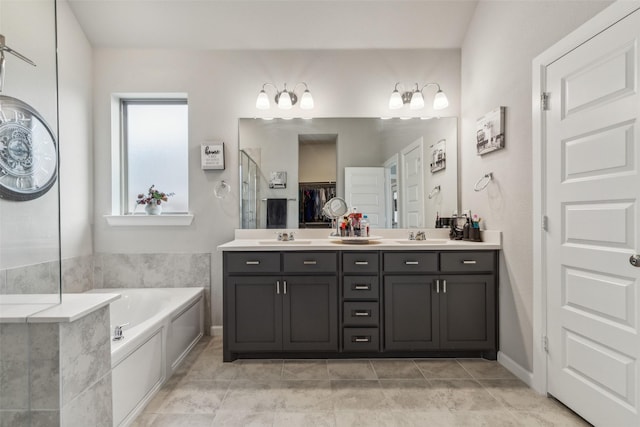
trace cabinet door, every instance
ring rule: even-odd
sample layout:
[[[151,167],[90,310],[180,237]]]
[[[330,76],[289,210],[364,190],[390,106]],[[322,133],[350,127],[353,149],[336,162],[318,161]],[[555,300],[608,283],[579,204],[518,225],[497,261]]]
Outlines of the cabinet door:
[[[338,351],[338,297],[337,278],[333,276],[285,276],[283,282],[283,350],[288,351]]]
[[[447,275],[440,277],[440,291],[439,295],[440,305],[440,339],[442,349],[470,350],[495,348],[495,275]]]
[[[230,350],[234,352],[253,352],[281,350],[282,346],[282,280],[276,276],[271,277],[228,277],[226,284],[227,305],[224,309],[229,310],[227,316],[228,326],[225,332],[230,334],[228,340]],[[280,293],[278,293],[278,282],[280,282]]]
[[[437,294],[434,290],[435,276],[425,276],[398,275],[384,277],[384,333],[385,339],[384,346],[385,350],[424,350],[437,348],[439,343],[438,314]]]

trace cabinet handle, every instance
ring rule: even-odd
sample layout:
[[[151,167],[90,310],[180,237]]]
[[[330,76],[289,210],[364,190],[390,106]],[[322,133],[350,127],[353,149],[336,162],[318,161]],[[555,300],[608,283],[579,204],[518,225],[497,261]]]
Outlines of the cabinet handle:
[[[353,342],[362,343],[366,343],[370,342],[370,337],[366,337],[362,336],[364,337],[355,337],[353,338]]]
[[[317,261],[313,260],[307,260],[303,261],[303,264],[306,265],[316,265],[317,263]]]
[[[279,279],[276,283],[276,289],[278,296],[280,293],[280,283]]]
[[[355,261],[355,265],[367,265],[370,263],[367,261]]]
[[[260,263],[260,261],[246,261],[246,265],[259,265]]]
[[[287,282],[285,279],[283,282],[283,287],[284,293],[286,296],[287,292]]]
[[[439,293],[440,291],[440,281],[438,278],[436,281],[436,292]]]
[[[405,265],[419,265],[419,262],[417,261],[405,261]]]
[[[355,284],[354,287],[355,290],[368,290],[370,289],[370,285],[366,284]]]
[[[465,264],[475,264],[478,262],[475,260],[463,260],[462,263]]]
[[[443,280],[443,293],[446,293],[447,291],[447,285],[446,280]]]
[[[368,311],[353,311],[352,314],[353,316],[358,317],[369,317],[371,316],[371,312],[367,310]]]

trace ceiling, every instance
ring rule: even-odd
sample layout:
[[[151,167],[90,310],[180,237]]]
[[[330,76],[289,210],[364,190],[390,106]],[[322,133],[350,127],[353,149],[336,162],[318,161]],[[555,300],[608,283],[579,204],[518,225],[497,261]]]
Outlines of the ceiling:
[[[93,47],[136,48],[221,49],[227,50],[248,49],[368,49],[455,48],[461,47],[467,27],[473,15],[478,0],[423,0],[416,1],[396,0],[288,0],[281,1],[260,0],[67,0]]]

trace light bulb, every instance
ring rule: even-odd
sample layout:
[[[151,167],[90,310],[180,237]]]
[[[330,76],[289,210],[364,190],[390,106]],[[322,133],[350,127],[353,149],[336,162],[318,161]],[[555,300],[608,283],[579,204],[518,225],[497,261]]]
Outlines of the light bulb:
[[[280,93],[278,101],[278,108],[287,110],[292,108],[292,103],[290,95],[288,91],[285,90]]]
[[[397,89],[394,89],[394,90],[391,95],[389,101],[389,108],[392,109],[398,109],[402,108],[403,104],[402,98],[400,94]]]
[[[306,89],[301,98],[300,104],[300,108],[303,109],[312,109],[314,106],[314,102],[312,97],[308,89]]]
[[[424,99],[422,93],[417,90],[413,92],[410,103],[410,109],[415,110],[424,108]]]
[[[438,90],[434,98],[433,104],[433,108],[436,110],[440,110],[448,107],[449,103],[447,98],[445,94],[442,90]]]
[[[265,89],[261,90],[257,98],[256,103],[256,108],[264,110],[270,108],[270,103],[268,97],[268,96],[264,90]]]

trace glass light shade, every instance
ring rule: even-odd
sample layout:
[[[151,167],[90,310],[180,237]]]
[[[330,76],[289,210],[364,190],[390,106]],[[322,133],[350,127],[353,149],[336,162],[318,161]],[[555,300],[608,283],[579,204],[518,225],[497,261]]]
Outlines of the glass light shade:
[[[301,98],[300,104],[300,108],[303,109],[312,109],[314,106],[314,102],[309,90],[305,90]]]
[[[285,90],[280,93],[278,101],[278,107],[281,109],[291,109],[292,107],[292,103],[291,98],[289,94],[290,93]]]
[[[268,96],[264,90],[261,90],[257,98],[256,103],[256,108],[264,110],[270,108],[270,103],[268,97]]]
[[[392,92],[392,93],[389,100],[389,108],[392,109],[398,109],[402,108],[403,104],[402,98],[400,94],[397,89]]]
[[[449,104],[448,100],[446,96],[442,90],[439,90],[436,94],[434,98],[433,104],[433,108],[436,110],[440,110],[446,108]]]
[[[410,103],[410,109],[415,110],[424,108],[425,105],[423,96],[421,92],[417,90],[413,92]]]

